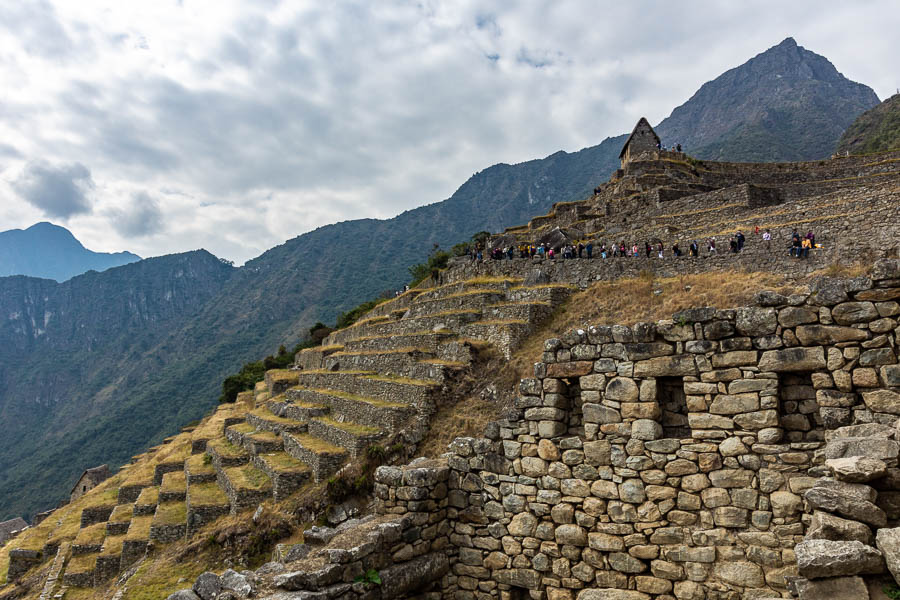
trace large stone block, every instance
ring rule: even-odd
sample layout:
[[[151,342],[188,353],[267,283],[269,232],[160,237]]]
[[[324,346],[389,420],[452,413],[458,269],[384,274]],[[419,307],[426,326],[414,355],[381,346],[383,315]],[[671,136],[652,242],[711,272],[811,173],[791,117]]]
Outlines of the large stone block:
[[[861,577],[840,577],[810,580],[806,579],[799,579],[794,582],[794,586],[800,600],[868,600],[869,594],[865,583]]]
[[[803,371],[810,371],[826,368],[826,363],[824,347],[818,346],[806,348],[797,347],[779,350],[771,350],[763,352],[759,365],[760,371],[786,372]]]
[[[892,390],[884,389],[862,392],[863,400],[868,408],[874,412],[886,413],[900,415],[900,393]]]
[[[845,302],[833,307],[832,312],[832,317],[837,324],[847,325],[869,321],[878,318],[877,310],[872,302],[864,301],[862,302]]]
[[[590,374],[593,368],[593,361],[575,361],[569,362],[554,363],[547,365],[547,377],[556,378],[562,378],[577,377]]]
[[[804,497],[812,508],[838,514],[847,518],[869,524],[878,527],[883,527],[888,522],[884,511],[871,502],[837,488],[830,488],[816,485],[805,492]]]
[[[693,355],[689,354],[681,354],[679,355],[659,357],[636,362],[634,365],[634,377],[655,377],[696,375],[697,371]]]
[[[806,539],[825,539],[835,541],[857,541],[870,546],[874,544],[874,537],[870,528],[865,524],[833,515],[827,512],[816,510],[811,517]]]
[[[856,456],[826,460],[825,466],[830,468],[838,480],[854,483],[864,483],[882,477],[886,474],[887,466],[884,461],[876,458],[870,458],[866,456]]]
[[[639,390],[634,380],[624,377],[615,377],[608,382],[606,387],[605,394],[605,399],[621,402],[636,402],[639,398]]]
[[[743,307],[736,310],[736,327],[739,333],[743,335],[755,337],[774,333],[777,327],[777,314],[774,308]]]
[[[885,559],[887,568],[891,573],[896,581],[900,582],[900,528],[883,528],[878,530],[876,537],[876,543],[877,547],[882,553]]]
[[[811,579],[860,575],[870,575],[879,574],[884,571],[884,559],[880,551],[857,541],[805,540],[795,546],[795,550],[799,572],[802,576]]]
[[[881,437],[867,437],[865,438],[836,438],[828,442],[825,451],[825,459],[835,459],[849,457],[867,457],[895,463],[900,453],[900,445],[897,441]]]
[[[714,573],[720,579],[730,584],[745,587],[755,588],[765,586],[765,581],[764,574],[761,567],[754,563],[746,561],[727,561],[717,563],[714,567]]]
[[[807,308],[797,307],[787,307],[780,310],[778,314],[778,321],[781,326],[788,328],[810,323],[814,323],[818,321],[818,311],[814,311]]]
[[[865,330],[849,327],[826,325],[803,325],[796,328],[795,333],[801,344],[805,346],[826,345],[837,343],[855,341],[862,341],[867,339],[868,335]]]
[[[720,394],[715,397],[708,410],[713,414],[726,415],[733,415],[759,410],[759,398],[758,393],[752,393],[734,394],[730,395],[726,394]]]

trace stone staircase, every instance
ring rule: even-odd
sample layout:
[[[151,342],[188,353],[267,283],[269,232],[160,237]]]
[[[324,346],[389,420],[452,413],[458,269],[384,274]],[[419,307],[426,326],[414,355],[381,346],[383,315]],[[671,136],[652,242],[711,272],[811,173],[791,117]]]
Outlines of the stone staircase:
[[[332,333],[323,346],[300,352],[294,369],[269,371],[255,390],[240,394],[236,403],[222,406],[195,428],[188,428],[131,461],[120,472],[22,538],[29,549],[10,550],[21,555],[10,571],[16,577],[56,555],[47,593],[59,586],[79,588],[101,585],[142,558],[150,545],[174,543],[221,516],[255,508],[265,500],[283,501],[307,482],[327,479],[372,445],[394,443],[415,444],[423,437],[430,417],[454,378],[470,364],[479,350],[491,345],[505,356],[574,289],[565,285],[522,286],[520,279],[493,277],[463,281],[429,289],[416,289],[377,307],[354,326]]]

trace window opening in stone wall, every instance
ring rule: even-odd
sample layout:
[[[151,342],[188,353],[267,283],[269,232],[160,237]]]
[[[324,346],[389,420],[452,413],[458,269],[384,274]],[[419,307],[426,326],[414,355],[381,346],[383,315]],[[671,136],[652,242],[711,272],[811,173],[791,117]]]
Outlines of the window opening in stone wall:
[[[82,491],[85,492],[86,490],[86,485],[83,485],[82,487]]]
[[[823,439],[823,427],[818,405],[816,401],[816,391],[813,386],[811,373],[784,373],[779,376],[780,414],[779,420],[784,433],[784,442],[820,441]]]
[[[663,430],[663,438],[669,438],[686,439],[691,437],[691,432],[688,422],[688,412],[685,397],[683,379],[679,377],[662,377],[657,379],[657,399],[662,412],[661,423]]]
[[[505,594],[501,594],[501,600],[505,596],[506,599],[511,600],[530,600],[530,594],[528,589],[519,587],[513,587]]]

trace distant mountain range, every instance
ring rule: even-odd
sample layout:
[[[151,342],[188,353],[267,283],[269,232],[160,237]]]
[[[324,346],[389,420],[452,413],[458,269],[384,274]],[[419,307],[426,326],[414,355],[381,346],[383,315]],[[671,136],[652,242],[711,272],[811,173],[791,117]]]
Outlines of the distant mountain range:
[[[139,256],[129,252],[107,253],[94,252],[85,248],[67,229],[47,222],[40,222],[24,230],[14,229],[0,232],[0,277],[14,275],[23,275],[54,280],[61,282],[90,270],[101,271],[140,260]]]
[[[336,315],[385,290],[398,288],[408,280],[407,266],[424,260],[434,243],[446,248],[482,230],[497,231],[547,212],[554,202],[583,199],[618,167],[618,156],[625,134],[573,153],[560,152],[518,165],[497,164],[472,176],[448,199],[402,213],[393,219],[347,221],[325,226],[291,240],[234,269],[204,251],[152,259],[74,278],[62,285],[25,277],[0,278],[0,420],[5,428],[0,444],[0,519],[33,512],[57,501],[84,468],[107,462],[115,465],[206,412],[214,403],[223,377],[246,361],[258,359],[285,343],[296,342],[314,321],[332,322]],[[817,159],[831,153],[841,132],[822,123],[837,118],[848,124],[878,101],[871,89],[844,79],[825,59],[801,48],[789,39],[707,84],[656,128],[666,144],[681,142],[692,155],[731,160]]]
[[[842,135],[837,146],[837,153],[861,154],[900,149],[900,94],[896,94],[880,104],[860,115]]]

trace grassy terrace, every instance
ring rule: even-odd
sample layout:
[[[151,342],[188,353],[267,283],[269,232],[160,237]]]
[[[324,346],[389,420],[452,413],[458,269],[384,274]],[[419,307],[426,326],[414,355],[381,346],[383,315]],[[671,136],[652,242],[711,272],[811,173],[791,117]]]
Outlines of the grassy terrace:
[[[365,379],[410,385],[426,387],[433,387],[439,385],[438,382],[428,380],[424,380],[388,374],[377,374],[373,375],[368,375],[364,377]]]
[[[108,486],[106,483],[112,480],[107,480],[99,486],[82,497],[83,502],[77,503],[83,508],[91,508],[109,506],[114,506],[117,504],[118,488],[118,480]],[[117,476],[110,479],[118,479]]]
[[[265,382],[266,381],[258,381],[254,386],[254,391],[258,392],[267,391],[267,386]]]
[[[249,464],[226,469],[226,476],[235,488],[239,490],[253,490],[260,491],[267,490],[272,488],[272,483],[269,477],[264,472]]]
[[[160,487],[160,491],[170,493],[184,492],[186,488],[186,476],[184,471],[178,471],[167,473],[163,476],[162,483]]]
[[[378,407],[391,408],[399,408],[408,406],[407,404],[396,402],[390,402],[375,398],[367,397],[336,390],[324,389],[310,389],[309,391],[336,397],[351,401],[362,402]]]
[[[80,530],[74,541],[74,544],[83,546],[100,544],[106,536],[106,523],[96,523]]]
[[[205,439],[207,440],[215,438],[222,435],[225,419],[232,417],[243,417],[246,412],[247,408],[239,404],[231,404],[220,407],[195,430],[192,435],[192,439],[197,440]]]
[[[152,515],[144,515],[133,518],[133,519],[126,535],[126,540],[148,540],[150,529],[153,522],[154,516]]]
[[[466,364],[458,361],[452,361],[436,358],[422,359],[418,362],[425,364],[430,364],[454,368],[461,368],[466,366]]]
[[[273,369],[266,371],[266,381],[274,383],[295,381],[297,376],[297,372],[287,369]]]
[[[543,289],[552,289],[556,288],[565,289],[578,289],[577,285],[565,283],[545,283],[547,284],[542,284],[527,286],[522,286],[522,285],[511,288],[512,291],[530,290]]]
[[[265,421],[287,425],[294,425],[298,423],[296,420],[278,416],[270,412],[267,408],[261,407],[251,412],[252,415]]]
[[[56,512],[41,523],[42,526],[49,521],[48,526],[53,527],[46,542],[48,544],[55,545],[61,543],[66,540],[72,540],[77,536],[80,530],[81,515],[81,511],[80,507],[69,506]]]
[[[383,340],[409,337],[428,336],[443,335],[439,332],[435,332],[434,330],[423,330],[409,333],[401,333],[384,336],[378,335],[365,336],[357,338],[353,341]],[[451,333],[448,329],[447,333]]]
[[[123,485],[127,486],[136,485],[145,487],[154,484],[155,467],[157,463],[152,459],[148,460],[144,460],[132,466],[125,474],[125,480]]]
[[[250,424],[246,422],[241,423],[229,426],[228,429],[236,432],[242,434],[247,434],[251,433],[255,431],[255,427]]]
[[[351,422],[341,422],[329,417],[317,417],[316,420],[335,428],[345,431],[350,434],[359,436],[372,435],[380,433],[380,429],[373,427]]]
[[[243,448],[234,445],[226,439],[222,438],[211,441],[208,445],[218,455],[225,458],[239,458],[243,457],[247,454]]]
[[[353,356],[391,355],[392,354],[405,354],[417,352],[424,353],[428,353],[427,349],[409,346],[395,349],[383,350],[377,350],[343,351],[331,355],[336,357]]]
[[[475,325],[488,325],[492,326],[497,325],[527,325],[527,321],[518,319],[511,319],[507,320],[484,320],[473,323]]]
[[[517,302],[503,302],[490,305],[488,308],[515,307],[513,306],[537,306],[550,307],[552,303],[545,301],[521,301]]]
[[[186,523],[187,513],[186,503],[182,501],[165,502],[159,505],[152,519],[152,525],[174,525]]]
[[[190,507],[207,506],[224,506],[229,504],[229,500],[223,490],[214,482],[210,482],[199,484],[192,484],[189,489]]]
[[[66,566],[66,572],[74,574],[79,573],[86,573],[94,571],[98,554],[95,553],[74,556],[71,558]]]
[[[302,446],[310,451],[320,455],[325,454],[346,454],[348,450],[334,445],[326,441],[308,434],[299,434],[293,436]]]
[[[183,463],[191,454],[191,443],[189,434],[181,434],[179,440],[172,443],[171,446],[163,450],[159,454],[159,464]]]
[[[270,431],[258,431],[253,433],[248,436],[250,440],[258,442],[276,442],[281,439],[279,435],[274,433]]]
[[[101,556],[112,556],[121,554],[123,544],[127,536],[123,534],[124,535],[110,536],[106,537],[103,544],[103,547],[100,553]]]
[[[448,310],[409,318],[405,321],[412,321],[437,317],[441,317],[458,316],[466,314],[480,314],[482,311],[475,309],[460,309],[456,310]]]
[[[132,518],[134,504],[124,504],[116,506],[109,519],[109,522],[118,523],[130,522]]]
[[[296,459],[285,452],[279,452],[260,455],[260,459],[264,461],[270,468],[279,473],[294,473],[308,471],[309,467],[304,463]]]
[[[424,305],[441,301],[446,300],[471,297],[486,294],[502,294],[506,291],[502,288],[483,287],[477,287],[479,288],[468,289],[448,295],[448,296],[436,298],[417,299],[415,303],[417,305]]]
[[[186,462],[186,467],[189,472],[194,475],[210,474],[215,472],[214,467],[204,454],[197,454],[190,457]]]
[[[155,486],[143,488],[134,505],[144,506],[151,505],[156,505],[158,502],[159,488]]]

